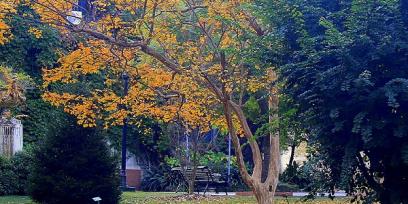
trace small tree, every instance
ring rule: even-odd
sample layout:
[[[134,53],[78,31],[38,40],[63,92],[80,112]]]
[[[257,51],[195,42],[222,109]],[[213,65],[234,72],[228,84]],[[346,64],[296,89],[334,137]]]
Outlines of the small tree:
[[[106,144],[102,137],[93,130],[76,127],[69,127],[65,129],[64,134],[56,135],[51,135],[46,138],[42,146],[35,152],[32,173],[30,180],[30,194],[33,199],[40,203],[54,204],[75,203],[94,203],[92,198],[97,196],[101,197],[104,203],[114,204],[118,202],[120,197],[119,182],[117,167],[117,163],[110,154]]]
[[[214,144],[206,142],[205,136],[206,136],[205,132],[202,132],[200,126],[193,128],[184,126],[182,121],[169,125],[168,130],[171,140],[171,144],[174,148],[172,152],[177,159],[181,168],[181,172],[186,179],[188,187],[188,193],[193,194],[195,190],[195,181],[197,173],[198,166],[200,165],[200,157],[210,150],[214,149]],[[188,176],[187,169],[190,169],[192,172],[191,176]],[[179,140],[185,140],[182,142]]]

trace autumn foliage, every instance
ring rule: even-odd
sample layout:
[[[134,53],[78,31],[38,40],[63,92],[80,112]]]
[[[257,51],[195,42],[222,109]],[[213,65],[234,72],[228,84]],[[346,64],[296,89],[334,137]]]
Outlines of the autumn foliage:
[[[253,14],[254,6],[250,0],[99,0],[78,2],[69,0],[33,0],[28,3],[41,15],[41,21],[56,28],[71,46],[69,52],[61,52],[57,67],[44,68],[44,99],[57,106],[63,107],[65,111],[77,117],[78,123],[86,127],[97,126],[101,120],[105,127],[122,124],[124,118],[129,118],[132,123],[138,125],[137,116],[148,116],[165,122],[182,121],[186,128],[192,129],[199,127],[203,132],[214,126],[227,130],[231,134],[243,180],[253,189],[259,202],[264,203],[272,202],[273,193],[276,187],[279,164],[279,139],[275,134],[271,134],[271,159],[265,163],[270,172],[265,181],[261,181],[262,161],[261,150],[247,120],[242,108],[251,93],[259,92],[265,95],[264,99],[270,98],[270,107],[277,107],[277,91],[271,86],[276,77],[272,68],[268,67],[251,57],[255,51],[252,45],[254,39],[261,38],[266,33]],[[251,175],[246,168],[239,138],[241,136],[246,138],[252,151],[254,169]],[[129,76],[130,82],[129,95],[123,95],[122,75]],[[56,86],[65,88],[54,90]]]
[[[121,123],[124,117],[146,115],[168,122],[180,117],[191,127],[197,126],[208,127],[209,125],[226,126],[215,106],[220,103],[219,94],[203,86],[207,81],[216,86],[223,85],[227,94],[243,94],[248,91],[254,92],[266,86],[267,79],[250,75],[246,66],[257,66],[259,70],[259,65],[246,65],[241,52],[248,46],[246,36],[255,32],[250,26],[246,9],[248,1],[208,1],[198,5],[191,5],[184,1],[94,1],[92,10],[96,16],[83,17],[83,21],[89,19],[87,23],[73,29],[88,34],[92,39],[81,43],[72,52],[62,55],[59,62],[61,66],[50,70],[44,69],[44,88],[55,82],[76,83],[85,75],[102,74],[105,86],[101,89],[90,90],[85,96],[72,93],[62,93],[46,92],[43,97],[55,105],[64,106],[66,111],[76,116],[79,124],[86,126],[95,126],[98,119],[104,119],[107,125],[116,125]],[[70,15],[73,8],[72,3],[65,1],[55,4],[50,1],[39,1],[35,6],[45,22],[50,23],[65,32],[69,31],[66,26],[71,26],[63,15]],[[114,90],[121,82],[122,73],[126,73],[131,77],[129,96],[123,97],[118,90]],[[220,51],[222,51],[228,66],[225,70],[220,63]],[[123,42],[130,36],[137,36],[138,42]],[[60,12],[53,12],[56,8]],[[127,110],[122,108],[126,104]]]
[[[11,37],[10,28],[5,21],[7,15],[10,14],[15,13],[15,9],[16,1],[10,0],[4,0],[0,1],[0,44],[1,45],[7,42]]]

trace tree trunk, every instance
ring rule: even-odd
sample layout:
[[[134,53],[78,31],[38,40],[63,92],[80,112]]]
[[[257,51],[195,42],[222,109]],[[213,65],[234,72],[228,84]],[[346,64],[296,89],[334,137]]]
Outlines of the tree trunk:
[[[192,158],[192,173],[189,183],[188,195],[189,193],[190,195],[194,193],[195,187],[196,174],[197,172],[198,160],[197,156],[198,152],[197,145],[197,141],[198,135],[195,135],[194,139],[193,137],[192,140],[192,149],[193,153]],[[197,133],[195,134],[199,134],[197,129]]]
[[[259,204],[273,204],[273,200],[278,181],[280,170],[280,160],[279,137],[279,131],[271,132],[269,136],[269,158],[268,162],[263,162],[260,147],[251,130],[249,127],[247,119],[242,109],[242,107],[232,101],[230,96],[224,99],[224,113],[229,132],[230,133],[236,154],[238,167],[243,180],[252,190]],[[252,175],[249,174],[246,168],[240,143],[233,121],[233,114],[237,117],[245,136],[247,139],[252,152],[252,157],[254,164]],[[279,102],[277,88],[275,87],[270,90],[270,96],[268,102],[268,106],[272,113],[269,116],[269,121],[271,122],[279,119],[277,111]],[[267,175],[264,182],[262,178],[263,165],[267,165]],[[276,73],[272,72],[271,77],[272,81],[276,79]]]
[[[189,180],[188,185],[188,194],[190,195],[194,194],[194,187],[195,183],[194,178],[193,180]]]
[[[239,170],[244,181],[252,190],[259,204],[273,204],[274,193],[276,189],[277,184],[280,170],[280,159],[279,140],[279,136],[278,132],[272,133],[269,137],[269,153],[270,157],[266,165],[268,165],[268,170],[266,179],[262,182],[262,159],[261,154],[253,154],[253,158],[255,165],[261,165],[260,168],[254,168],[252,175],[249,175],[246,169],[245,164],[243,157],[241,148],[238,137],[232,124],[232,115],[230,111],[230,106],[227,104],[225,104],[226,115],[227,122],[230,132],[236,153]],[[239,119],[241,120],[244,118],[239,109],[237,114]],[[254,140],[250,140],[254,145],[258,145]],[[246,121],[241,121],[244,126]],[[252,151],[257,150],[251,148]]]
[[[194,193],[195,187],[195,181],[196,177],[197,167],[198,166],[197,163],[196,153],[193,153],[193,161],[192,166],[186,168],[192,168],[192,172],[191,177],[187,177],[189,176],[187,175],[184,177],[188,178],[188,194],[190,195]]]
[[[294,142],[291,146],[291,150],[290,157],[288,165],[288,167],[293,167],[294,156],[295,154],[296,145]]]
[[[259,204],[273,204],[274,202],[274,194],[276,189],[276,185],[273,185],[269,186],[264,184],[266,183],[257,183],[259,184],[255,184],[254,187],[253,191],[258,203]]]
[[[262,167],[262,181],[263,183],[266,179],[268,175],[270,156],[270,134],[269,134],[263,138],[262,147],[263,154]]]
[[[273,204],[274,193],[275,193],[279,179],[280,161],[279,139],[278,134],[270,135],[269,152],[270,158],[269,158],[267,178],[262,182],[257,182],[262,179],[260,177],[258,181],[254,180],[252,185],[252,189],[257,200],[259,204]]]
[[[279,131],[277,130],[270,132],[269,139],[269,161],[264,163],[262,158],[261,149],[250,128],[247,119],[241,106],[233,101],[231,96],[226,94],[225,87],[223,90],[219,90],[211,84],[208,86],[213,90],[215,94],[219,96],[223,103],[224,109],[224,114],[235,151],[235,155],[237,159],[238,168],[243,181],[251,188],[259,204],[272,204],[280,172],[280,161],[279,138]],[[250,175],[245,165],[244,157],[242,153],[242,150],[233,120],[233,116],[236,116],[251,149],[252,157],[254,164],[252,175]],[[273,114],[269,114],[269,122],[279,119],[278,112],[277,113],[279,101],[277,87],[271,88],[268,103],[268,107]],[[262,178],[262,170],[264,165],[268,165],[268,173],[264,182]],[[276,80],[276,74],[272,70],[270,73],[271,81]],[[221,54],[221,66],[225,68],[225,61]]]

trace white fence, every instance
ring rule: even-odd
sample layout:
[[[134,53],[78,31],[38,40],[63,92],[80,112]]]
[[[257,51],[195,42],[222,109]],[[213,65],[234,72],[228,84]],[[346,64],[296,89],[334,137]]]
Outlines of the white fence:
[[[0,155],[5,155],[3,156],[9,157],[13,155],[17,152],[22,150],[23,148],[23,127],[20,120],[14,119],[9,120],[1,119],[0,122]]]

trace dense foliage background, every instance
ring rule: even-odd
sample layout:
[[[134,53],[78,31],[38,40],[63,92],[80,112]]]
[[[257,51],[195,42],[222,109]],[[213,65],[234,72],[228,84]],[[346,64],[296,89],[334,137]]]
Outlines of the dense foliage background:
[[[261,1],[259,5],[265,8],[263,15],[273,30],[270,34],[269,45],[281,45],[281,51],[270,50],[264,59],[280,64],[279,69],[284,86],[282,92],[294,100],[292,105],[299,110],[298,119],[308,131],[311,148],[311,160],[317,160],[321,170],[325,170],[330,179],[326,179],[324,187],[331,190],[344,188],[351,193],[368,193],[365,202],[370,203],[377,199],[384,203],[408,203],[408,164],[407,160],[408,152],[407,122],[408,110],[408,71],[407,66],[408,60],[407,1],[343,0],[294,1]]]

